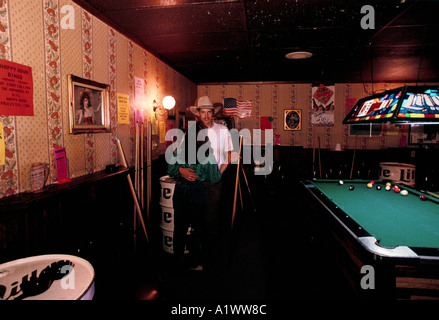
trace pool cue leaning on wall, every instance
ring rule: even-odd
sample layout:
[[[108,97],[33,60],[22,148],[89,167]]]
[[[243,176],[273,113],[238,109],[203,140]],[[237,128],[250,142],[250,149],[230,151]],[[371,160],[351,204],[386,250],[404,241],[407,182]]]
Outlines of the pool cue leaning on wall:
[[[233,205],[232,218],[231,224],[231,228],[233,228],[234,221],[235,217],[236,209],[236,202],[237,194],[239,179],[239,173],[241,162],[241,155],[242,141],[243,137],[241,136],[240,135],[239,144],[238,161],[236,175],[235,188]]]
[[[142,215],[142,210],[140,206],[139,201],[130,176],[131,175],[127,174],[127,177],[130,189],[134,200],[137,213],[143,229],[147,241],[149,244],[149,241],[146,229]],[[119,139],[117,138],[116,138],[118,149],[119,151],[122,164],[124,167],[128,168],[125,156]]]

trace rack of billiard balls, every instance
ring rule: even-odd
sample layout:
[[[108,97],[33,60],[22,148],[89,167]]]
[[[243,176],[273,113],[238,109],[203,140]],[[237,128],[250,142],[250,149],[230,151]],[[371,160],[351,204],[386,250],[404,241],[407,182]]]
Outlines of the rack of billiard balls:
[[[395,185],[393,185],[389,182],[388,181],[385,185],[385,190],[388,191],[392,190],[396,193],[400,193],[401,195],[406,196],[409,194],[408,190],[403,189],[401,190],[399,186]],[[375,181],[371,180],[368,184],[367,182],[367,187],[371,189],[375,186],[376,190],[381,190],[382,186],[379,184],[375,184]],[[427,200],[427,199],[426,195],[422,194],[418,197],[422,200]],[[355,185],[350,185],[348,190],[352,191],[355,189]],[[339,180],[339,185],[343,185],[344,184],[343,180]]]

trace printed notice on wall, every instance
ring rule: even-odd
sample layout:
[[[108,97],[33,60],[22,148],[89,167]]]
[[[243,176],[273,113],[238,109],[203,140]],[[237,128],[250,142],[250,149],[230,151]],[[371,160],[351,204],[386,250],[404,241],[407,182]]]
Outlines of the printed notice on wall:
[[[144,102],[144,82],[143,78],[135,77],[135,109],[139,109],[143,107],[142,106]]]
[[[165,143],[166,127],[166,123],[163,121],[159,121],[158,125],[159,129],[159,143]]]
[[[129,96],[125,94],[118,93],[117,96],[117,105],[118,123],[121,124],[129,124],[129,103],[128,105]]]
[[[0,115],[17,116],[33,116],[33,88],[32,71],[31,67],[26,66],[9,61],[0,59]]]

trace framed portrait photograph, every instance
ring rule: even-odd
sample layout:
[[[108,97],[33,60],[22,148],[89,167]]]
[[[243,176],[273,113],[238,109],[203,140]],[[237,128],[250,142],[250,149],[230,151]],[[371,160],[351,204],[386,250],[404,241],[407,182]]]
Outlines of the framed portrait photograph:
[[[301,110],[284,110],[284,130],[301,130]]]
[[[70,133],[73,134],[89,133],[110,132],[109,98],[109,85],[82,78],[72,75],[68,75],[69,116],[70,124]]]

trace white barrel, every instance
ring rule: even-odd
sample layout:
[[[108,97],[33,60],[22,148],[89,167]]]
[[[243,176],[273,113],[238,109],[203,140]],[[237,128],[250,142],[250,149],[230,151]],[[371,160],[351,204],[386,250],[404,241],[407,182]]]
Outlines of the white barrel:
[[[160,178],[161,190],[160,204],[161,208],[161,220],[160,225],[162,232],[162,240],[163,250],[168,253],[174,254],[173,249],[173,241],[174,219],[173,197],[176,181],[175,179],[169,176],[164,176]],[[190,226],[188,229],[187,236],[190,236]],[[187,248],[185,248],[185,254],[189,253],[188,252]]]
[[[168,230],[162,229],[162,238],[163,250],[168,253],[173,254],[174,254],[173,247],[173,230]],[[190,226],[188,229],[187,236],[190,236]],[[184,253],[187,254],[189,253],[187,249],[187,247],[185,247],[185,249]]]
[[[175,179],[169,176],[164,176],[160,178],[161,190],[160,205],[163,207],[173,207],[173,204],[172,199],[175,187],[175,183],[176,183]]]
[[[379,180],[388,180],[392,181],[396,183],[400,183],[405,184],[412,187],[415,186],[415,176],[416,166],[411,164],[407,164],[394,162],[381,162],[380,165],[380,173]]]
[[[75,256],[59,254],[35,256],[11,261],[0,265],[0,300],[19,300],[23,299],[28,300],[92,300],[95,291],[94,286],[94,282],[95,274],[94,269],[89,262],[81,258]],[[27,278],[27,281],[43,283],[42,271],[45,270],[44,274],[50,274],[55,268],[55,262],[60,266],[59,273],[62,278],[54,280],[50,277],[53,282],[42,292],[34,294],[21,290],[20,286]]]
[[[174,230],[174,209],[171,207],[166,207],[162,206],[161,209],[161,220],[160,227],[165,230],[172,231]]]

